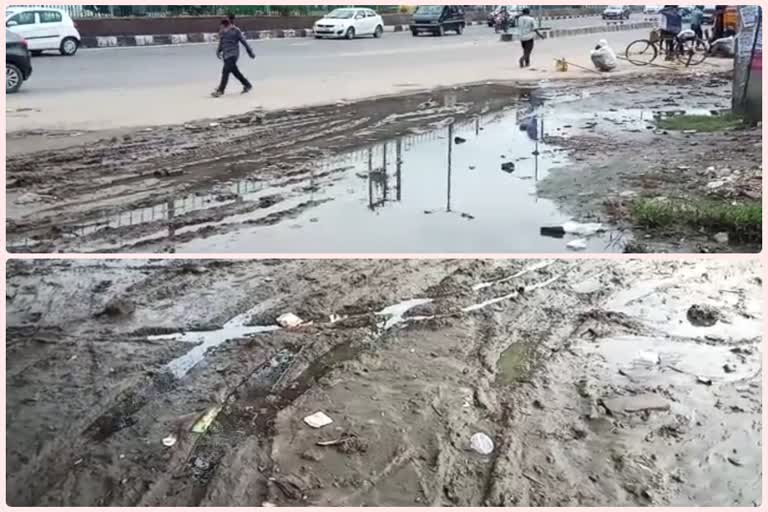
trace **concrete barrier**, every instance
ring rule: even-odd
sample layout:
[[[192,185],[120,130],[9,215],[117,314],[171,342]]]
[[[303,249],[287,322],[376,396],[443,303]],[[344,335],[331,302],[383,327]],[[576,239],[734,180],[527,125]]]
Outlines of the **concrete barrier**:
[[[609,32],[620,32],[652,28],[656,25],[648,21],[638,23],[630,23],[618,25],[608,25],[588,27],[581,27],[569,29],[556,29],[550,30],[544,33],[546,39],[566,37]],[[515,33],[501,34],[500,40],[503,42],[517,41],[519,35]]]
[[[81,48],[98,48],[132,46],[178,45],[194,43],[213,43],[218,42],[218,33],[202,32],[197,33],[108,36],[84,36],[81,41]],[[305,29],[291,29],[247,30],[243,32],[248,40],[263,40],[287,38],[302,38],[315,36],[311,28]],[[577,35],[590,32],[583,32],[584,28],[550,30],[550,37],[563,37],[571,35]],[[409,26],[403,24],[385,25],[385,32],[401,32],[409,30]],[[543,17],[542,20],[547,21],[562,19],[592,17],[591,16],[565,16]],[[476,21],[467,21],[467,25],[485,25],[486,21],[478,20]],[[622,26],[636,26],[636,23]],[[597,29],[606,27],[593,27]]]

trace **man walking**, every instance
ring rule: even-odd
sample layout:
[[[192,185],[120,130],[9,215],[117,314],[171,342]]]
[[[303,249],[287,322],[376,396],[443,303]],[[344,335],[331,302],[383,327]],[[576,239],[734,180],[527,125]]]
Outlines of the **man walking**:
[[[240,71],[237,65],[240,49],[240,43],[244,46],[250,58],[254,59],[255,55],[241,31],[231,23],[229,19],[224,19],[221,23],[221,29],[219,35],[219,44],[217,50],[217,56],[224,61],[221,79],[219,87],[211,95],[218,98],[223,95],[226,89],[229,79],[229,75],[232,74],[240,81],[243,86],[243,94],[248,93],[252,88],[251,84]]]
[[[666,45],[666,60],[670,61],[674,59],[674,55],[675,41],[677,37],[682,30],[682,18],[677,5],[667,5],[660,11],[661,19],[661,23],[660,27],[662,43]]]
[[[543,39],[543,36],[536,27],[536,22],[533,17],[530,16],[530,9],[525,8],[522,10],[522,14],[517,21],[517,25],[520,35],[520,39],[523,51],[523,54],[519,61],[520,67],[523,68],[530,66],[530,59],[534,46],[535,35]]]

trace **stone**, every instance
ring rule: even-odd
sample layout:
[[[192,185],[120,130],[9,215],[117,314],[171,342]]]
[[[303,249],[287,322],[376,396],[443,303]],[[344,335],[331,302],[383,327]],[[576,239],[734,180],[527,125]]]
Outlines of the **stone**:
[[[633,413],[651,411],[667,411],[671,408],[669,402],[665,399],[658,395],[652,394],[642,394],[640,395],[621,397],[616,397],[602,400],[603,405],[611,414],[620,413]]]

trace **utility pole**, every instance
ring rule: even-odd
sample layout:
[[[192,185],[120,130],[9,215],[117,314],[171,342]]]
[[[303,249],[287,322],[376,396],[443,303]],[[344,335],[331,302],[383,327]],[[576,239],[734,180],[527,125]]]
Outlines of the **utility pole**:
[[[540,5],[538,7],[538,28],[541,28],[542,26],[542,15],[543,7],[544,6]]]

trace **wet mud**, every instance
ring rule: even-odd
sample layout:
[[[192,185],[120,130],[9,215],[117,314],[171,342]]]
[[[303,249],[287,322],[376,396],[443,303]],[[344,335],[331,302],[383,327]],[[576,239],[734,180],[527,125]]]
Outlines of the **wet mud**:
[[[622,213],[622,203],[639,196],[676,195],[690,180],[704,188],[710,180],[702,170],[732,157],[743,145],[743,182],[733,194],[759,194],[762,173],[754,160],[760,146],[759,135],[708,136],[663,134],[654,129],[654,119],[679,112],[717,112],[730,105],[726,80],[688,74],[684,77],[584,81],[579,83],[486,84],[323,107],[245,115],[178,126],[155,127],[70,147],[11,155],[7,163],[7,234],[9,250],[16,252],[331,252],[565,252],[576,250],[619,252],[643,240]],[[604,229],[590,235],[542,236],[542,228],[561,226],[570,221],[601,223]],[[686,240],[661,241],[664,250],[695,250],[703,242],[694,236]],[[670,174],[667,164],[674,155],[676,172]]]
[[[90,506],[402,505],[461,506],[635,506],[639,505],[754,506],[761,504],[761,358],[762,288],[759,265],[747,262],[561,261],[264,261],[47,261],[10,263],[7,270],[7,490],[9,505]],[[469,441],[476,432],[486,434],[495,446],[489,455],[473,452]],[[278,318],[291,311],[305,321],[299,327],[280,328]],[[303,420],[320,411],[333,422],[315,430]],[[121,315],[103,316],[107,304],[132,304]]]

